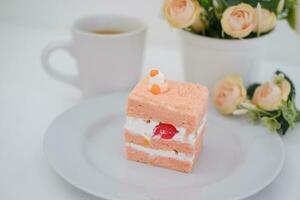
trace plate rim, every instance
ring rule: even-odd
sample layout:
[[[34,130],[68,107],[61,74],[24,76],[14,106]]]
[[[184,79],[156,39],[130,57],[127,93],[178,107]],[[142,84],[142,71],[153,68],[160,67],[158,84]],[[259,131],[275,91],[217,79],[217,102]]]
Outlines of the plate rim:
[[[78,189],[88,194],[93,196],[111,200],[123,200],[127,197],[122,198],[122,197],[113,196],[109,195],[105,192],[100,194],[80,184],[75,183],[59,169],[59,167],[53,163],[49,157],[49,155],[46,143],[47,143],[47,139],[51,133],[50,131],[51,127],[65,115],[73,110],[86,105],[90,104],[98,99],[102,97],[107,97],[115,95],[127,95],[128,91],[121,91],[117,92],[114,92],[101,94],[94,97],[89,98],[77,104],[72,106],[56,116],[49,125],[46,130],[43,139],[43,152],[45,156],[46,160],[52,169],[56,173],[64,180],[69,184]],[[279,142],[280,146],[280,152],[282,153],[282,157],[279,164],[274,172],[272,176],[269,177],[264,183],[252,190],[242,195],[234,197],[233,200],[245,199],[257,193],[265,188],[273,182],[277,178],[281,171],[284,165],[286,157],[285,147],[281,138],[278,134],[276,137]],[[271,134],[273,133],[268,133]]]
[[[281,152],[282,152],[282,158],[279,165],[278,166],[275,172],[272,177],[271,177],[267,180],[259,187],[257,187],[257,189],[249,192],[245,194],[235,198],[234,200],[238,200],[247,198],[252,196],[256,194],[264,189],[268,186],[277,178],[281,171],[284,165],[286,157],[285,152],[285,147],[283,142],[279,135],[277,135],[277,139],[279,140]],[[276,134],[278,133],[273,133]],[[272,134],[271,132],[270,134]]]

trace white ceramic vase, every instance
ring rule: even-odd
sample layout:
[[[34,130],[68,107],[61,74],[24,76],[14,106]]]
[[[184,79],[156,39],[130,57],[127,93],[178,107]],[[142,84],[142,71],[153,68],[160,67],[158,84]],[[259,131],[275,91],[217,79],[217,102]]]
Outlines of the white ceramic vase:
[[[185,73],[185,80],[191,82],[197,82],[205,85],[210,89],[212,89],[215,82],[228,74],[239,74],[247,84],[249,78],[253,73],[255,68],[260,67],[270,40],[272,34],[267,34],[263,36],[251,39],[231,40],[212,38],[194,34],[183,30],[178,30],[181,38],[181,49],[183,57],[183,62]]]

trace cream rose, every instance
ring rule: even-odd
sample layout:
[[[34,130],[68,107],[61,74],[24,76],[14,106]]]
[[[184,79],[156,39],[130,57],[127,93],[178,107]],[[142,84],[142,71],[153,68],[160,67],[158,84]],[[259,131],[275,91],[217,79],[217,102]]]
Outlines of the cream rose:
[[[254,32],[262,33],[267,32],[271,30],[275,27],[277,19],[275,13],[269,11],[269,10],[262,8],[260,7],[262,6],[258,6],[256,9],[257,13],[257,24],[253,31]]]
[[[167,20],[170,25],[176,28],[185,28],[190,26],[194,23],[197,18],[199,18],[201,8],[200,5],[197,0],[165,0],[164,6],[163,9],[164,16]]]
[[[281,82],[277,84],[272,82],[267,82],[256,88],[252,99],[252,103],[256,105],[265,110],[271,111],[276,110],[282,105],[282,101],[286,101],[291,91],[291,86],[287,80],[282,80]]]
[[[257,22],[256,12],[254,8],[250,5],[248,4],[242,3],[235,6],[230,7],[226,9],[222,16],[221,23],[223,31],[227,34],[233,37],[237,38],[241,38],[245,37],[251,33],[256,26]]]
[[[236,75],[231,75],[226,77],[225,78],[225,79],[219,81],[215,86],[213,92],[213,101],[215,106],[221,113],[226,114],[230,114],[234,112],[237,108],[239,104],[246,100],[246,90],[240,77]]]

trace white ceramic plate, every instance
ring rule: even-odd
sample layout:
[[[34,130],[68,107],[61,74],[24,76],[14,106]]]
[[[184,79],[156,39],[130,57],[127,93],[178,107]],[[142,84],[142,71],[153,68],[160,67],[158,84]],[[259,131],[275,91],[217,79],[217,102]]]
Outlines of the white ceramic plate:
[[[221,116],[212,109],[209,114],[207,130],[205,134],[203,151],[191,175],[166,169],[129,161],[124,158],[123,128],[125,116],[126,93],[115,93],[101,96],[87,101],[70,109],[57,118],[48,129],[44,139],[44,149],[49,162],[59,175],[76,187],[91,194],[108,199],[137,200],[146,200],[203,199],[207,200],[212,199],[242,199],[255,193],[267,186],[277,176],[281,169],[284,161],[284,149],[283,144],[279,136],[268,132],[260,126],[253,126],[245,121]]]

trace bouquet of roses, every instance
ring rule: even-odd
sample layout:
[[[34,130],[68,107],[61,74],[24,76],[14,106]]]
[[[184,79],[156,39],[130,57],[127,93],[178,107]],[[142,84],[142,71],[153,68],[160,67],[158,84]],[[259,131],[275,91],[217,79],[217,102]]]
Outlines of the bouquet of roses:
[[[183,29],[194,33],[211,37],[230,39],[235,38],[248,38],[257,37],[273,30],[276,24],[277,19],[287,19],[292,28],[295,28],[296,24],[296,8],[297,0],[165,0],[163,9],[164,17],[172,27]]]
[[[297,108],[295,102],[296,94],[294,85],[290,78],[287,75],[280,71],[276,71],[272,80],[262,83],[253,83],[246,89],[241,78],[236,75],[230,75],[219,81],[215,86],[213,92],[213,102],[217,109],[222,113],[228,115],[248,115],[253,122],[260,122],[270,130],[275,131],[279,134],[283,135],[288,131],[290,127],[294,127],[296,123],[300,121],[300,112]]]

